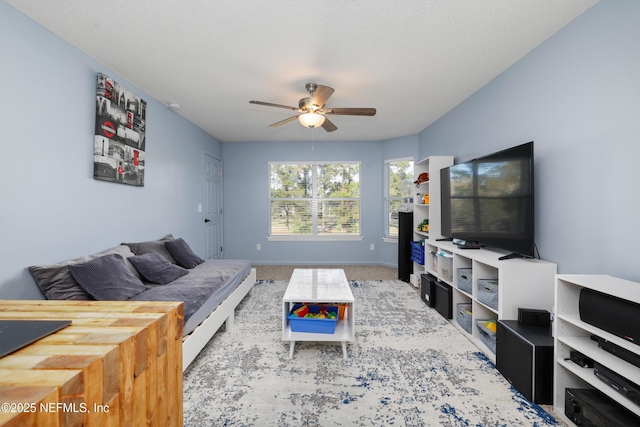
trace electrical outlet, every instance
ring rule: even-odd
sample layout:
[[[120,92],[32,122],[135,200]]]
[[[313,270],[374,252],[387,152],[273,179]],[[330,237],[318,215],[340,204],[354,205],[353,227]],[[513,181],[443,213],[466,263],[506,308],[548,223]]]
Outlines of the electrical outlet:
[[[256,250],[260,251],[261,249],[261,244],[258,243],[256,246]]]
[[[371,251],[375,250],[375,244],[371,243],[370,246],[370,250],[373,250]]]

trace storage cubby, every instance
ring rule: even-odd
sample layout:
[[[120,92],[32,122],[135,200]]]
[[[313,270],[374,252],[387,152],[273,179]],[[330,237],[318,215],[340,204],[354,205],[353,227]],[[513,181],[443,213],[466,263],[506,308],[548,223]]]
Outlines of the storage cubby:
[[[425,240],[425,261],[424,268],[425,272],[429,273],[435,276],[438,276],[439,263],[438,260],[439,256],[438,255],[438,250],[437,246],[431,245]],[[415,265],[414,270],[415,272]]]
[[[554,411],[564,422],[571,423],[565,415],[565,388],[581,388],[596,389],[640,417],[640,406],[632,401],[596,376],[593,368],[584,368],[570,360],[571,351],[578,351],[587,357],[599,363],[633,383],[640,384],[640,368],[600,348],[597,342],[591,339],[592,335],[605,339],[611,343],[640,356],[640,346],[629,342],[597,327],[582,321],[580,317],[579,304],[580,292],[583,288],[592,289],[619,298],[640,304],[640,284],[604,275],[557,275],[555,281],[555,300],[556,306],[554,326],[554,356],[555,364],[554,387]],[[632,322],[638,319],[628,319]]]
[[[452,285],[453,283],[453,253],[441,249],[438,253],[438,277],[447,284]]]

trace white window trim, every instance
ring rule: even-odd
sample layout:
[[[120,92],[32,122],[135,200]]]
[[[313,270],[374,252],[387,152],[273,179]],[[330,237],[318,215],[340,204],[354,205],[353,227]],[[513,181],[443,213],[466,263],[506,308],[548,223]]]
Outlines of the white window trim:
[[[414,160],[413,156],[409,156],[409,157],[396,158],[392,159],[387,159],[383,162],[387,163],[391,163],[403,161],[409,161],[414,162]]]
[[[267,241],[359,241],[364,240],[364,235],[288,235],[284,236],[280,235],[273,236],[267,236]]]

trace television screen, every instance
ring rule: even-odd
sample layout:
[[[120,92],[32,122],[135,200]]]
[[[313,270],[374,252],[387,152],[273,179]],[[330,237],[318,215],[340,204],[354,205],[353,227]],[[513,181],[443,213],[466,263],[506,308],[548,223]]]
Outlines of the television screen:
[[[533,178],[533,141],[521,145],[447,168],[441,170],[442,196],[442,234],[447,237],[499,248],[524,256],[534,257],[534,213]]]

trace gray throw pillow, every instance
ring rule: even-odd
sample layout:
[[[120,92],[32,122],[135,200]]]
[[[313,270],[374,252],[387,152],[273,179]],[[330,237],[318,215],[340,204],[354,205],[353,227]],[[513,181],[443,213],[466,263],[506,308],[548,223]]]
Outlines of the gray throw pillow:
[[[93,300],[94,298],[90,295],[75,281],[68,268],[69,265],[80,264],[108,254],[117,253],[121,255],[125,259],[125,263],[132,273],[137,276],[138,274],[134,267],[128,262],[128,258],[135,255],[128,246],[122,245],[106,250],[97,254],[89,255],[48,265],[36,265],[27,267],[45,297],[50,300]]]
[[[82,288],[97,300],[115,301],[122,301],[127,300],[145,290],[144,284],[135,276],[131,272],[125,264],[122,256],[118,254],[109,254],[82,264],[72,265],[68,267],[73,277]]]
[[[202,264],[205,260],[196,255],[191,249],[184,239],[179,238],[177,239],[165,242],[165,246],[176,261],[178,265],[188,269],[192,269],[198,265]]]
[[[135,255],[141,255],[153,252],[157,252],[165,258],[172,264],[176,264],[176,261],[169,252],[165,246],[165,242],[174,240],[174,238],[170,233],[164,237],[158,240],[133,243],[122,243],[128,246]]]
[[[162,285],[169,283],[184,275],[188,274],[188,270],[180,266],[172,264],[168,261],[163,256],[156,252],[152,252],[145,254],[131,257],[129,260],[140,274],[145,281]]]

